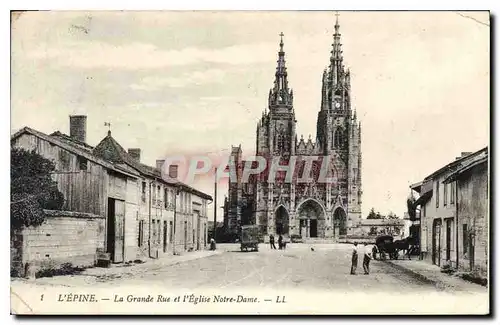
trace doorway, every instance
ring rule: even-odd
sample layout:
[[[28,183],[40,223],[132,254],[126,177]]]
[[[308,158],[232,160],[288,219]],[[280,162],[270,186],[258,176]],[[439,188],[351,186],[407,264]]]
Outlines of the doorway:
[[[276,218],[275,222],[276,232],[277,235],[284,235],[288,234],[288,220],[289,218],[288,213],[284,207],[280,206],[275,212]]]
[[[432,260],[434,265],[440,266],[441,258],[441,249],[440,245],[441,237],[441,219],[437,219],[433,221],[433,226],[432,247]]]
[[[121,200],[117,200],[112,198],[108,198],[108,205],[107,228],[107,252],[110,253],[111,258],[112,262],[117,263],[123,262],[124,258],[124,230],[125,202]]]
[[[452,236],[452,219],[447,219],[446,222],[446,259],[448,262],[451,258],[451,248],[452,244],[451,240]]]
[[[317,226],[318,224],[317,219],[310,219],[310,237],[314,237],[313,238],[317,237],[318,231]]]
[[[343,208],[339,207],[334,211],[334,212],[332,220],[333,222],[333,233],[335,238],[340,238],[338,237],[343,236],[347,235],[347,217],[346,213]]]
[[[469,231],[468,234],[468,239],[469,257],[469,270],[472,271],[474,270],[474,262],[475,256],[474,243],[474,239],[472,231]]]

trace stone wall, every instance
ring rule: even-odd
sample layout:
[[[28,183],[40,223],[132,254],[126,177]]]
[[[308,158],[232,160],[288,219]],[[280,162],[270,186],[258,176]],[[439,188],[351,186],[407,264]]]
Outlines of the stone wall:
[[[97,249],[104,249],[105,227],[105,218],[101,216],[85,213],[45,210],[46,219],[43,224],[37,227],[28,227],[11,235],[11,274],[25,276],[27,263],[38,269],[49,266],[55,268],[66,263],[81,267],[91,266],[95,264]]]

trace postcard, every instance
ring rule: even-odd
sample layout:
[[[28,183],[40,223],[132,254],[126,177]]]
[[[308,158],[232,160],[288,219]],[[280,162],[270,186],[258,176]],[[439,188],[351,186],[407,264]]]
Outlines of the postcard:
[[[490,221],[489,135],[490,131],[490,12],[484,11],[62,11],[11,11],[11,228],[10,232],[11,314],[19,315],[428,315],[490,314]]]

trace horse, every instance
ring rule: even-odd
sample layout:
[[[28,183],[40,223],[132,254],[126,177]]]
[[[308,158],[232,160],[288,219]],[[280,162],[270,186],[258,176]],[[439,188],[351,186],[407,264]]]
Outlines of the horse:
[[[410,254],[411,253],[410,248],[413,242],[413,238],[409,237],[406,238],[401,240],[397,240],[393,242],[394,249],[396,250],[397,255],[399,255],[399,251],[403,251],[403,255],[407,255],[409,259],[411,259]]]

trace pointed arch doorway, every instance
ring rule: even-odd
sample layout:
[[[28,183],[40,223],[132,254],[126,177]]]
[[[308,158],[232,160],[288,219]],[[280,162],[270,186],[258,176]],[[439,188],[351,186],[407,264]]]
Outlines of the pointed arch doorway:
[[[297,210],[299,219],[299,235],[304,238],[309,238],[324,237],[325,219],[325,212],[323,208],[316,200],[312,199],[308,199],[300,204]]]
[[[335,238],[340,238],[338,237],[343,236],[347,235],[347,217],[346,213],[344,209],[340,207],[338,207],[334,210],[333,219],[332,217],[333,223],[333,234]]]
[[[283,206],[279,206],[275,212],[275,224],[276,234],[279,235],[288,235],[289,231],[289,215],[287,211]]]

